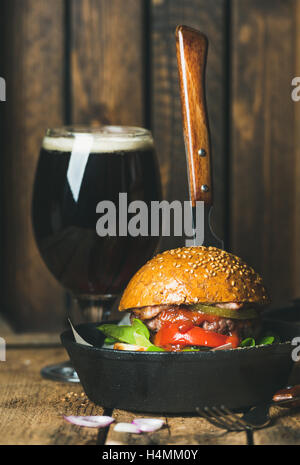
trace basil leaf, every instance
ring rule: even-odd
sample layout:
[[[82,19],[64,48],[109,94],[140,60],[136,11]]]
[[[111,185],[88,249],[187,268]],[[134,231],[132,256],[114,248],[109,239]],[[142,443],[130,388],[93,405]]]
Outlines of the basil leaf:
[[[110,337],[106,337],[104,341],[104,344],[106,344],[110,345],[116,343],[114,342],[118,342],[118,340],[114,338]]]
[[[266,345],[273,344],[275,341],[275,336],[266,336],[262,338],[258,343],[260,345]]]
[[[272,342],[264,342],[264,340],[268,341],[268,339],[266,339],[271,337],[275,339],[273,341],[272,343],[280,343],[281,341],[280,337],[276,334],[270,331],[266,331],[264,334],[264,335],[260,340],[260,344],[270,343]]]
[[[141,321],[137,319],[134,319],[131,325],[104,324],[98,327],[99,330],[104,333],[106,337],[105,341],[109,340],[111,344],[118,341],[134,345],[138,345],[146,348],[153,351],[163,351],[163,349],[158,348],[150,342],[150,333],[146,325]]]
[[[158,352],[165,351],[165,350],[161,348],[154,345],[152,345],[148,347],[147,350],[149,352]]]
[[[134,336],[134,331],[132,327],[133,326],[125,325],[108,324],[104,324],[98,327],[98,329],[102,332],[103,332],[105,336],[115,339],[115,341],[118,341],[130,344],[136,344],[136,342]]]
[[[240,347],[250,347],[255,346],[255,339],[251,337],[249,337],[245,339],[240,343]]]
[[[132,325],[131,326],[133,330],[134,337],[137,345],[140,345],[144,347],[148,347],[152,346],[152,345],[149,339],[150,339],[150,334],[148,329],[146,325],[141,321],[137,319],[133,319]]]
[[[150,333],[147,326],[140,320],[138,319],[133,319],[132,326],[135,330],[137,333],[144,335],[148,340],[150,337]]]

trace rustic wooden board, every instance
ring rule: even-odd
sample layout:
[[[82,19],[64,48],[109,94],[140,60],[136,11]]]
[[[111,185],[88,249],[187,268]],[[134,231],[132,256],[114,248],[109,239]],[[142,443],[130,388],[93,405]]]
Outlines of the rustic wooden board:
[[[231,158],[230,162],[231,188],[231,247],[234,252],[242,257],[263,275],[274,301],[278,301],[290,298],[293,294],[293,275],[296,237],[292,237],[295,230],[294,202],[300,202],[295,197],[295,186],[294,103],[291,98],[291,81],[295,71],[295,48],[294,44],[296,23],[295,10],[296,2],[289,0],[283,2],[279,0],[232,0],[232,85]]]
[[[5,337],[3,336],[14,334],[14,333],[11,327],[3,316],[0,313],[0,336]]]
[[[105,443],[107,445],[114,445],[131,444],[138,445],[157,444],[161,444],[161,439],[169,435],[166,427],[161,430],[153,433],[139,434],[135,434],[116,432],[114,430],[115,425],[116,424],[112,423],[109,428]],[[166,422],[166,417],[146,414],[144,415],[136,413],[129,412],[121,410],[115,409],[113,412],[113,416],[116,420],[116,422],[120,422],[131,423],[134,418],[158,418],[162,419]]]
[[[42,139],[45,128],[62,124],[64,111],[63,88],[64,84],[64,10],[62,1],[27,0],[25,1],[11,0],[4,3],[5,27],[1,30],[4,56],[4,67],[1,73],[7,80],[7,101],[2,108],[5,118],[2,128],[3,155],[2,160],[4,198],[2,198],[2,244],[6,245],[1,249],[2,291],[2,307],[7,316],[18,330],[38,330],[60,328],[64,317],[64,293],[59,285],[50,274],[42,262],[34,240],[31,223],[31,200],[34,175]]]
[[[215,427],[202,418],[198,417],[185,416],[181,417],[171,416],[165,417],[152,415],[148,414],[144,415],[115,409],[113,413],[114,418],[119,422],[124,422],[131,423],[134,418],[160,418],[165,420],[165,425],[162,429],[152,433],[140,434],[134,434],[114,432],[114,424],[111,424],[106,439],[105,445],[123,445],[121,444],[144,445],[156,444],[163,445],[195,445],[218,444],[237,444],[241,445],[246,444],[246,435],[243,433],[229,433]]]
[[[6,348],[10,348],[15,347],[19,348],[22,347],[54,347],[61,346],[60,338],[58,333],[25,333],[19,334],[14,332],[5,319],[0,315],[0,337],[5,339]]]
[[[136,0],[127,0],[125,8],[123,0],[87,0],[83,1],[71,0],[70,5],[71,22],[70,27],[71,66],[70,70],[71,86],[71,123],[86,123],[91,124],[104,123],[143,126],[144,122],[143,53],[143,2]]]
[[[104,444],[109,445],[126,444],[137,445],[141,444],[148,445],[159,444],[164,445],[241,444],[246,444],[246,435],[242,433],[229,433],[210,425],[205,419],[198,417],[184,416],[180,417],[172,416],[165,418],[166,426],[157,432],[138,435],[115,432],[113,423],[108,430],[104,429],[99,430],[79,427],[69,424],[63,419],[63,415],[102,415],[105,411],[100,407],[95,405],[86,398],[80,385],[54,382],[43,379],[40,375],[40,369],[47,364],[59,363],[66,360],[66,351],[61,348],[45,348],[33,349],[8,349],[6,362],[0,362],[0,444]],[[292,410],[273,408],[272,415],[274,422],[270,427],[254,433],[254,444],[300,444],[300,409]],[[120,410],[114,410],[113,415],[117,422],[131,422],[134,417],[151,417],[155,415],[131,413]],[[299,382],[299,370],[294,375],[294,381]]]
[[[245,432],[227,432],[212,425],[203,418],[193,417],[172,417],[168,419],[168,426],[170,430],[170,437],[169,444],[175,445],[173,444],[212,445],[247,445],[246,436]]]
[[[162,178],[165,198],[169,200],[189,200],[186,164],[183,136],[175,42],[175,29],[178,24],[185,24],[200,30],[209,37],[209,45],[207,65],[207,81],[206,79],[208,113],[212,139],[212,152],[214,171],[214,202],[215,206],[214,217],[215,231],[223,238],[226,231],[226,138],[224,133],[227,115],[225,113],[225,92],[224,81],[226,72],[223,60],[226,52],[225,27],[225,19],[226,13],[224,0],[215,0],[211,3],[204,0],[151,0],[151,21],[152,73],[152,125],[161,168]],[[162,249],[184,244],[183,238],[165,238],[162,243]]]
[[[253,438],[255,444],[271,445],[300,444],[300,408],[288,408],[272,407],[269,412],[272,421],[269,427],[265,429],[255,431]],[[300,384],[300,361],[295,363],[288,383],[289,386]]]
[[[299,129],[300,125],[300,102],[294,102],[293,106],[294,110],[294,132],[295,154],[294,179],[295,189],[295,199],[293,208],[294,222],[295,220],[293,233],[294,241],[294,258],[293,281],[293,297],[300,297],[300,248],[298,239],[300,236],[300,185],[299,181],[300,177],[300,133]],[[295,65],[293,77],[300,76],[300,29],[299,25],[300,21],[300,0],[295,1],[295,7],[294,16],[296,24],[295,31],[295,40],[294,44],[295,50]]]
[[[103,415],[103,408],[94,406],[83,394],[81,385],[54,382],[43,379],[40,375],[40,369],[47,364],[57,363],[66,360],[66,352],[61,348],[58,349],[45,349],[7,350],[7,362],[0,362],[0,444],[32,444],[95,444],[103,442],[101,436],[105,430],[99,430],[91,428],[82,428],[69,424],[63,419],[62,415]]]
[[[285,409],[277,407],[270,410],[270,416],[273,421],[269,427],[264,429],[255,431],[254,434],[254,443],[257,445],[300,445],[300,408],[294,409]]]
[[[5,337],[6,347],[10,348],[33,347],[31,348],[38,347],[54,347],[61,346],[60,338],[58,333],[29,333],[17,334],[14,333],[10,334],[4,335]],[[0,334],[3,338],[3,335],[0,331]]]

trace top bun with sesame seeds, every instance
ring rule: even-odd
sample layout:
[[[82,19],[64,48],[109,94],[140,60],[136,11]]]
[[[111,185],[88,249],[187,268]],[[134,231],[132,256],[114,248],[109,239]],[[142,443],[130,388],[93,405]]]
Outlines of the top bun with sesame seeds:
[[[218,303],[249,303],[263,306],[269,303],[269,298],[260,276],[240,258],[225,251],[212,247],[198,246],[200,247],[185,247],[163,252],[147,262],[132,278],[124,292],[119,305],[120,311],[160,305],[194,305],[198,303],[207,303],[211,305]]]

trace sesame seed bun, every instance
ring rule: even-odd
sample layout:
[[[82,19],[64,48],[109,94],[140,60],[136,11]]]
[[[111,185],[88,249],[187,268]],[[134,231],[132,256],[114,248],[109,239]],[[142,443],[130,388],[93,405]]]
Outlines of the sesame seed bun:
[[[239,257],[217,248],[200,246],[201,247],[185,247],[166,251],[150,260],[134,275],[124,292],[120,302],[119,309],[121,311],[148,306],[163,305],[190,305],[198,303],[222,303],[231,302],[252,303],[263,305],[269,304],[269,298],[260,276]]]

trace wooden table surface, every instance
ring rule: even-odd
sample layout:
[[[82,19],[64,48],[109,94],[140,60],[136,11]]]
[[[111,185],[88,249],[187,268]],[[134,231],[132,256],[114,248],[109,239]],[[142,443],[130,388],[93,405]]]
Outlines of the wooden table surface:
[[[211,425],[204,418],[188,416],[171,416],[164,418],[167,426],[154,433],[132,434],[114,432],[114,423],[107,429],[84,428],[72,425],[63,419],[63,415],[102,415],[103,413],[111,415],[118,421],[131,422],[134,417],[154,416],[138,414],[121,410],[108,411],[94,404],[87,399],[80,384],[71,384],[55,382],[41,378],[40,371],[43,366],[63,361],[67,358],[65,350],[59,345],[58,337],[54,335],[5,335],[7,343],[6,362],[0,362],[0,444],[27,444],[88,444],[125,445],[129,444],[158,445],[247,444],[245,432],[226,432]],[[300,444],[300,408],[294,410],[278,408],[271,408],[272,424],[267,428],[254,432],[253,436],[254,444]],[[293,375],[294,381],[300,382],[300,367],[298,363]]]

